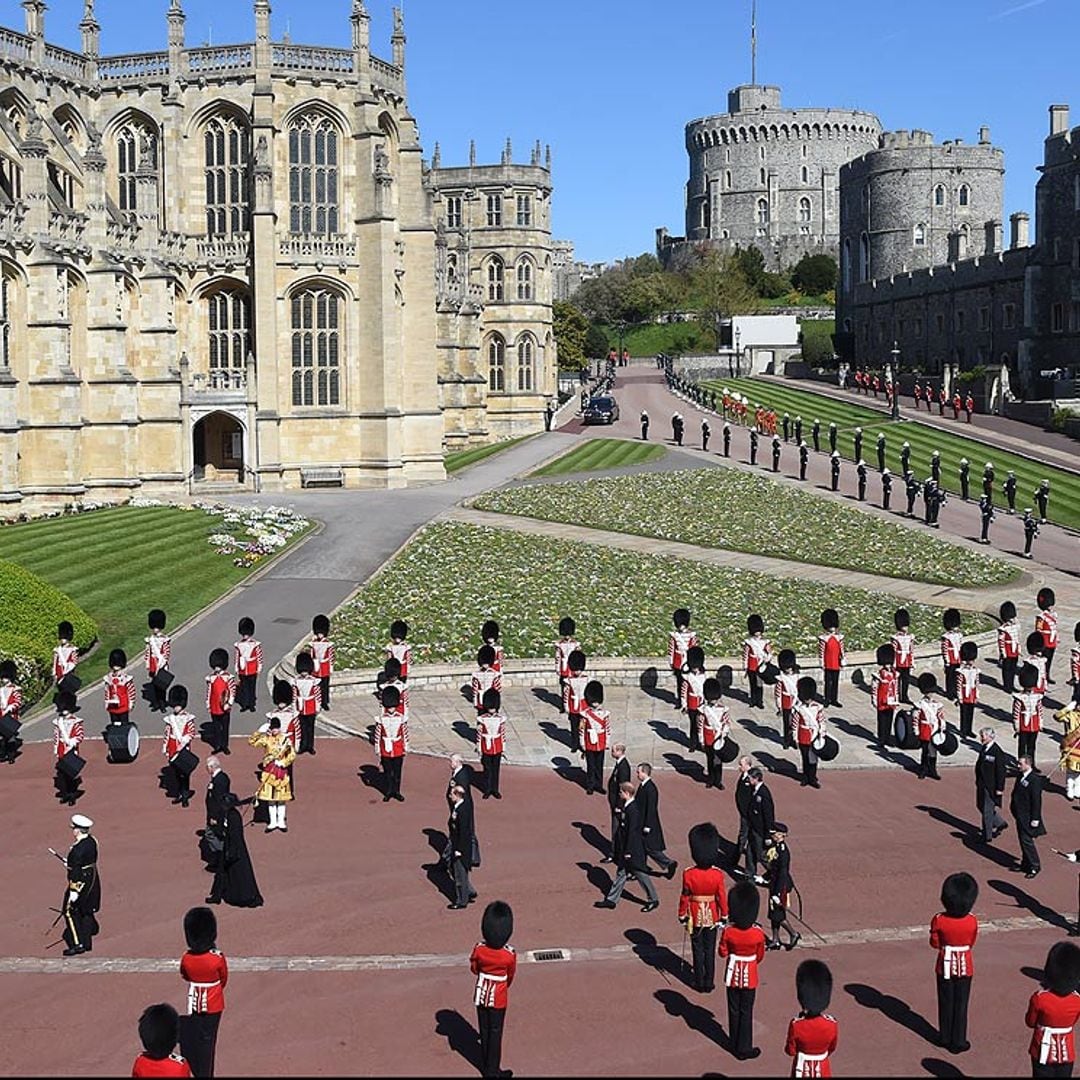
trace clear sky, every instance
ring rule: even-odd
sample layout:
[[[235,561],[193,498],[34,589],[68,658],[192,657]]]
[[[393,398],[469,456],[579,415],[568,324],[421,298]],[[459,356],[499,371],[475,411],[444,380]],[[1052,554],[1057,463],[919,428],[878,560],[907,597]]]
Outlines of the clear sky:
[[[579,258],[597,262],[652,249],[657,225],[683,232],[683,189],[688,172],[682,132],[688,119],[725,111],[727,89],[750,80],[748,0],[405,0],[410,104],[428,156],[438,139],[444,164],[465,163],[470,138],[476,138],[479,160],[496,161],[508,134],[521,161],[537,137],[553,145],[555,233],[576,243]],[[983,123],[1007,156],[1006,213],[1032,207],[1050,103],[1072,103],[1074,125],[1080,125],[1080,0],[758,0],[758,81],[782,86],[785,106],[856,107],[877,113],[886,129],[922,127],[941,139],[960,137],[973,143]],[[96,0],[105,54],[164,49],[166,0]],[[272,0],[274,39],[289,30],[295,42],[348,46],[350,0]],[[252,40],[251,0],[184,0],[189,45]],[[83,0],[51,0],[46,23],[48,39],[77,49]],[[388,59],[392,0],[368,0],[375,53]],[[17,0],[0,0],[0,24],[22,29],[23,13]]]

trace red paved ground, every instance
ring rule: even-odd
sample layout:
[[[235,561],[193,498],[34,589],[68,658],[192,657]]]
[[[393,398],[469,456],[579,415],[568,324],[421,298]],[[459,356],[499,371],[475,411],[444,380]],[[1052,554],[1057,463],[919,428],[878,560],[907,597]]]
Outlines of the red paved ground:
[[[524,964],[513,990],[505,1059],[520,1074],[775,1074],[786,1069],[780,1043],[794,1006],[793,971],[808,951],[768,955],[758,1013],[761,1060],[741,1066],[717,1045],[725,1015],[722,995],[696,996],[680,978],[674,885],[660,880],[662,908],[647,916],[626,902],[615,913],[592,908],[608,875],[598,862],[607,827],[607,802],[544,770],[507,769],[502,803],[476,801],[484,865],[473,877],[483,901],[502,896],[515,906],[517,948],[640,946],[609,958],[550,965]],[[823,933],[924,924],[934,914],[942,876],[955,869],[971,869],[983,887],[977,911],[984,920],[1040,915],[1046,926],[986,935],[978,947],[972,1053],[955,1061],[970,1075],[1026,1073],[1022,1012],[1046,948],[1063,934],[1057,913],[1075,904],[1076,869],[1050,855],[1049,847],[1077,846],[1077,818],[1059,796],[1048,797],[1044,874],[1031,883],[1004,869],[1011,842],[991,860],[961,842],[974,816],[970,776],[963,769],[934,784],[901,773],[830,772],[823,766],[824,789],[814,793],[779,775],[771,779],[779,813],[792,826],[793,871],[806,899],[806,917]],[[354,774],[371,752],[357,743],[322,740],[318,757],[302,760],[288,836],[249,831],[249,845],[267,906],[256,912],[219,908],[220,943],[229,956],[465,955],[476,940],[480,909],[453,913],[423,867],[436,859],[425,829],[445,829],[444,763],[412,757],[405,766],[406,803],[387,805]],[[463,965],[428,970],[237,974],[231,981],[219,1055],[221,1074],[474,1074],[464,1055],[471,1021],[471,980]],[[93,752],[80,809],[97,820],[105,901],[95,959],[179,955],[182,912],[203,899],[209,879],[198,861],[193,830],[201,824],[202,808],[173,808],[155,788],[156,755],[147,752],[133,767],[109,767]],[[78,961],[69,961],[71,974],[0,974],[6,1073],[124,1074],[136,1052],[135,1019],[147,1002],[183,999],[181,980],[169,974],[80,974]],[[831,945],[813,953],[830,961],[836,982],[833,1010],[843,1024],[839,1074],[958,1075],[925,1038],[934,1010],[931,950],[918,941]],[[61,872],[44,848],[68,844],[67,813],[52,798],[47,747],[31,745],[16,766],[4,768],[0,812],[5,823],[4,923],[0,926],[0,957],[56,957],[45,931],[61,893]],[[661,805],[671,853],[683,858],[687,827],[709,817],[729,836],[736,824],[731,790],[709,793],[686,777],[663,775]],[[235,789],[257,760],[254,750],[238,745],[230,762]],[[55,1038],[61,1012],[68,1036]]]

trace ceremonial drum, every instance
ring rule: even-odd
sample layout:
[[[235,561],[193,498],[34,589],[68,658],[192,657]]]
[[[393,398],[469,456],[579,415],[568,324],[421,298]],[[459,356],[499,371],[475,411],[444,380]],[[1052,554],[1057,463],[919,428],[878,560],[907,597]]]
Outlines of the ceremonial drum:
[[[160,669],[153,677],[151,681],[161,692],[166,692],[174,680],[175,676],[167,669]]]
[[[126,764],[134,762],[138,755],[140,743],[140,734],[136,725],[131,721],[119,724],[111,724],[105,729],[104,737],[108,747],[108,760],[113,763]]]
[[[904,750],[914,750],[919,748],[919,742],[917,728],[910,711],[904,710],[898,710],[894,719],[894,736],[897,747]]]
[[[0,737],[6,740],[14,739],[17,735],[20,728],[20,721],[10,714],[0,717]]]
[[[936,733],[932,738],[933,743],[937,749],[939,754],[943,756],[951,756],[958,748],[959,743],[956,734],[948,729],[944,731]]]
[[[830,735],[826,734],[815,739],[812,745],[815,753],[820,760],[825,761],[831,761],[835,759],[839,752],[840,746],[837,740]]]
[[[190,776],[192,772],[196,769],[199,763],[199,759],[189,748],[185,747],[178,752],[171,760],[171,764],[182,774]]]
[[[74,694],[78,692],[82,685],[82,680],[72,672],[65,675],[57,684],[57,689],[62,692],[68,692]]]
[[[66,776],[71,780],[75,780],[79,775],[85,765],[85,761],[75,750],[70,750],[62,757],[57,760],[57,768]]]
[[[739,745],[731,738],[727,737],[717,750],[717,756],[721,762],[728,764],[736,760],[739,755],[740,751]]]
[[[759,676],[764,684],[770,686],[774,685],[780,672],[779,667],[773,663],[767,663],[759,672]]]

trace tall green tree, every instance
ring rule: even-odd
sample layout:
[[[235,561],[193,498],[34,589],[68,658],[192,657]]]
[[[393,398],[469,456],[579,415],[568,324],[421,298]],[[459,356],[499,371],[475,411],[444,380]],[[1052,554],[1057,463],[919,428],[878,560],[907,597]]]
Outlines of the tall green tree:
[[[558,355],[559,368],[577,371],[588,366],[586,342],[590,327],[589,320],[577,307],[568,302],[556,301],[553,306],[553,325]]]
[[[709,251],[704,253],[691,273],[694,291],[701,303],[700,324],[713,334],[716,349],[720,349],[722,338],[722,321],[735,315],[752,313],[759,308],[758,294],[748,280],[737,255],[725,255],[715,251]]]
[[[824,253],[805,255],[793,268],[791,275],[793,285],[802,293],[813,296],[820,296],[836,288],[838,277],[838,267],[834,257]]]

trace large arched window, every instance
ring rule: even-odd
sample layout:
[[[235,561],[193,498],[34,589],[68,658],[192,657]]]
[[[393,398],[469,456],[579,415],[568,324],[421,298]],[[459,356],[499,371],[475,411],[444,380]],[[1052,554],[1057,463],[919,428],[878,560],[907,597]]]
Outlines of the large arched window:
[[[250,305],[248,297],[241,291],[224,289],[207,296],[207,304],[209,347],[208,353],[210,371],[243,369],[248,354],[251,350],[250,325]]]
[[[870,276],[870,244],[868,234],[862,233],[860,237],[859,266],[859,281],[864,282],[868,281]]]
[[[489,391],[501,393],[505,391],[505,340],[498,334],[493,334],[488,341]]]
[[[9,276],[0,267],[0,371],[8,371],[12,365],[12,328],[13,284]]]
[[[504,292],[505,270],[502,260],[497,257],[493,257],[489,260],[487,268],[487,300],[497,302],[504,300]]]
[[[530,259],[524,257],[516,264],[516,291],[518,300],[529,301],[533,300],[534,278],[534,267]]]
[[[294,233],[325,235],[339,233],[339,131],[331,120],[315,111],[303,114],[293,121],[289,131],[289,163],[290,231]]]
[[[807,196],[799,199],[799,223],[810,223],[812,219],[812,206],[811,201]]]
[[[534,380],[535,342],[531,335],[525,334],[520,339],[517,346],[517,391],[522,392],[531,392],[534,388]]]
[[[249,190],[248,186],[249,134],[246,126],[237,117],[221,116],[210,120],[204,132],[207,236],[220,236],[249,231]]]
[[[119,129],[116,136],[117,160],[117,206],[122,213],[133,214],[137,211],[137,182],[136,177],[143,154],[147,155],[150,166],[155,170],[157,166],[157,144],[156,133],[137,121],[132,120]]]
[[[292,355],[292,398],[294,406],[335,406],[340,404],[340,366],[342,315],[342,302],[339,295],[324,288],[311,287],[294,294],[291,303]]]

